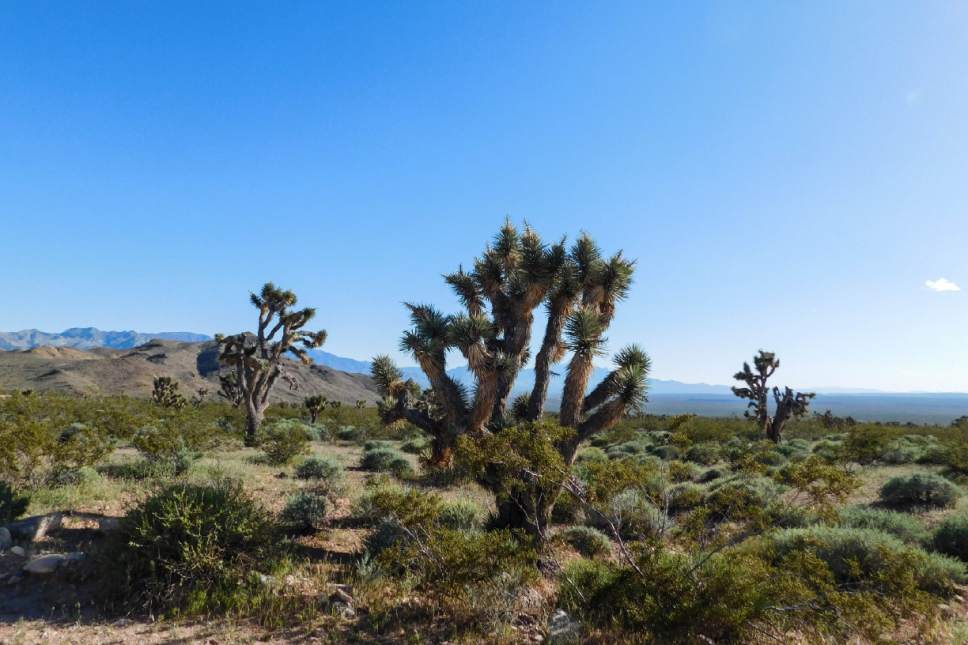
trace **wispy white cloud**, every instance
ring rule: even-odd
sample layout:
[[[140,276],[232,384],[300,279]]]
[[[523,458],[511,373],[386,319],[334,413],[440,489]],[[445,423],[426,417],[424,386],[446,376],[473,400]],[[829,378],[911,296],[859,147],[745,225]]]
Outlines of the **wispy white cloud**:
[[[942,277],[935,280],[928,280],[924,283],[926,287],[936,292],[956,292],[961,290],[958,284],[957,284]]]

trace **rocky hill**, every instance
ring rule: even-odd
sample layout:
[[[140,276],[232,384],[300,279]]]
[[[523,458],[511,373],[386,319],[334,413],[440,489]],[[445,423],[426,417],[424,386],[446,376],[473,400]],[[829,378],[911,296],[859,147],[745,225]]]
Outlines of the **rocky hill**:
[[[214,342],[200,343],[153,340],[129,349],[118,349],[103,347],[86,350],[64,347],[43,346],[21,351],[0,351],[0,390],[54,390],[77,394],[127,395],[141,397],[150,396],[154,377],[169,376],[179,381],[183,394],[190,396],[202,388],[208,390],[207,398],[217,398],[219,367],[217,359],[218,349]],[[358,400],[374,403],[379,399],[371,379],[365,375],[348,373],[319,365],[306,366],[289,360],[288,368],[295,378],[297,389],[291,390],[280,380],[273,392],[273,400],[298,402],[307,395],[320,394],[329,399],[351,404]]]

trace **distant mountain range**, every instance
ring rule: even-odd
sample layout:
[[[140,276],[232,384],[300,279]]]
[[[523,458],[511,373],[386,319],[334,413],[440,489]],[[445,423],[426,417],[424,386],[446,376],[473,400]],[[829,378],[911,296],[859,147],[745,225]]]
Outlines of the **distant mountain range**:
[[[209,335],[187,332],[104,331],[94,328],[72,328],[57,334],[32,330],[0,333],[0,350],[14,350],[0,353],[0,389],[36,388],[80,392],[126,393],[143,396],[148,394],[153,376],[170,375],[181,381],[188,393],[199,387],[211,387],[217,369],[216,348]],[[836,414],[861,419],[945,423],[968,412],[968,395],[920,393],[894,394],[872,390],[814,387],[807,390],[819,392],[811,407],[816,410],[830,409]],[[309,368],[297,366],[301,385],[299,393],[279,390],[276,399],[298,401],[305,393],[319,393],[348,402],[378,399],[369,376],[370,362],[343,357],[321,350],[310,351],[316,365]],[[662,414],[692,413],[723,416],[743,414],[743,402],[732,395],[728,385],[690,384],[671,380],[649,379],[649,411]],[[559,366],[560,373],[554,377],[550,386],[549,408],[555,407],[563,385],[564,366]],[[534,384],[534,371],[526,368],[519,376],[514,392],[528,391]],[[467,366],[459,366],[447,371],[454,379],[469,386],[474,384]],[[403,367],[403,375],[427,387],[426,378],[418,367]],[[592,387],[608,374],[608,368],[596,367],[592,376]]]
[[[0,332],[0,350],[24,350],[44,346],[80,349],[90,349],[104,347],[115,349],[128,349],[143,345],[152,340],[169,340],[183,342],[203,342],[212,339],[208,335],[186,332],[170,332],[148,333],[132,331],[104,331],[91,327],[84,328],[71,328],[59,333],[51,333],[32,329],[15,332]]]

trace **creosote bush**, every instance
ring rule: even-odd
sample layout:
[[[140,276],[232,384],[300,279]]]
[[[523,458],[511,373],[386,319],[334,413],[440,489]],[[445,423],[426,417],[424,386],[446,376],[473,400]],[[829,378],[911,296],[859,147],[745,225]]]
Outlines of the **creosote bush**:
[[[305,532],[317,531],[323,527],[327,516],[328,504],[325,496],[316,491],[308,490],[302,490],[291,496],[282,512],[282,521],[289,526],[298,531]]]
[[[933,536],[932,544],[938,552],[958,558],[964,562],[968,562],[968,514],[960,513],[945,518],[936,530]]]
[[[229,609],[243,602],[251,571],[266,571],[274,562],[275,533],[271,516],[245,493],[240,482],[224,480],[204,485],[177,483],[165,487],[141,503],[124,518],[104,553],[104,574],[112,582],[104,588],[123,606],[161,612],[196,614]]]
[[[338,461],[331,457],[311,456],[298,465],[295,472],[297,478],[311,480],[319,484],[330,486],[337,485],[342,481],[344,474],[344,469]]]
[[[887,481],[880,490],[880,499],[885,505],[904,509],[921,508],[941,508],[953,506],[961,493],[957,486],[942,476],[930,473],[919,473],[904,477],[894,477]]]
[[[861,506],[853,506],[840,510],[836,525],[847,528],[873,529],[892,535],[905,543],[919,545],[928,543],[929,533],[921,521],[916,517],[909,514],[883,509]]]
[[[584,557],[591,558],[608,555],[612,549],[612,542],[606,534],[596,528],[585,526],[571,526],[558,534],[559,539],[568,544]]]
[[[361,460],[361,469],[377,472],[389,472],[402,477],[412,474],[413,469],[409,461],[402,453],[391,447],[379,445],[375,445],[363,452]]]
[[[485,512],[479,505],[469,500],[457,500],[442,503],[439,512],[439,523],[444,527],[455,530],[467,530],[480,529],[483,523]]]
[[[304,423],[293,420],[282,420],[274,423],[264,430],[261,440],[261,446],[267,462],[273,465],[283,465],[289,463],[298,456],[309,451],[309,446],[312,436],[308,428]]]

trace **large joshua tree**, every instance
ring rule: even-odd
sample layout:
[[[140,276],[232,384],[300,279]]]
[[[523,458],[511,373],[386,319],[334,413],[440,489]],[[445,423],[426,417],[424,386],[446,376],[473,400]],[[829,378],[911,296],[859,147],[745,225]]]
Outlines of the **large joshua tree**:
[[[216,340],[220,346],[220,361],[234,370],[235,378],[247,415],[245,438],[246,445],[255,445],[258,431],[264,417],[270,392],[279,378],[287,380],[292,388],[296,383],[286,371],[284,358],[290,353],[305,364],[312,363],[306,350],[321,347],[326,338],[326,331],[307,332],[302,329],[315,315],[315,308],[293,309],[298,300],[294,292],[280,289],[270,282],[265,284],[259,294],[250,293],[250,300],[259,311],[258,326],[255,334],[244,332],[229,336],[217,335]]]
[[[644,400],[648,357],[635,345],[619,352],[614,372],[586,395],[595,357],[602,353],[605,332],[613,318],[617,303],[627,296],[635,265],[620,252],[605,260],[590,236],[583,234],[569,249],[564,240],[548,246],[529,226],[520,231],[508,221],[468,272],[461,268],[445,277],[465,311],[447,316],[428,304],[407,304],[413,327],[402,336],[401,348],[415,358],[432,387],[423,392],[411,381],[405,381],[387,355],[374,358],[372,374],[385,398],[379,409],[385,422],[405,419],[432,435],[432,465],[448,467],[457,438],[464,434],[475,436],[498,432],[516,422],[538,421],[544,413],[552,367],[571,351],[558,418],[561,425],[571,429],[570,438],[557,446],[569,466],[581,441],[612,426]],[[535,358],[536,382],[531,392],[509,406],[509,399],[516,378],[529,359],[534,313],[544,303],[548,315],[540,348]],[[447,373],[446,354],[452,348],[462,353],[475,381],[470,392]]]
[[[790,387],[779,388],[773,386],[772,391],[775,407],[774,415],[770,415],[768,396],[769,392],[768,380],[780,365],[780,361],[773,352],[760,350],[753,360],[754,368],[750,367],[749,363],[744,362],[742,370],[734,375],[734,379],[744,382],[745,387],[733,387],[732,391],[737,396],[748,400],[747,409],[744,414],[749,419],[756,421],[768,439],[777,443],[781,440],[783,429],[789,420],[806,414],[809,404],[815,393],[794,392]]]

